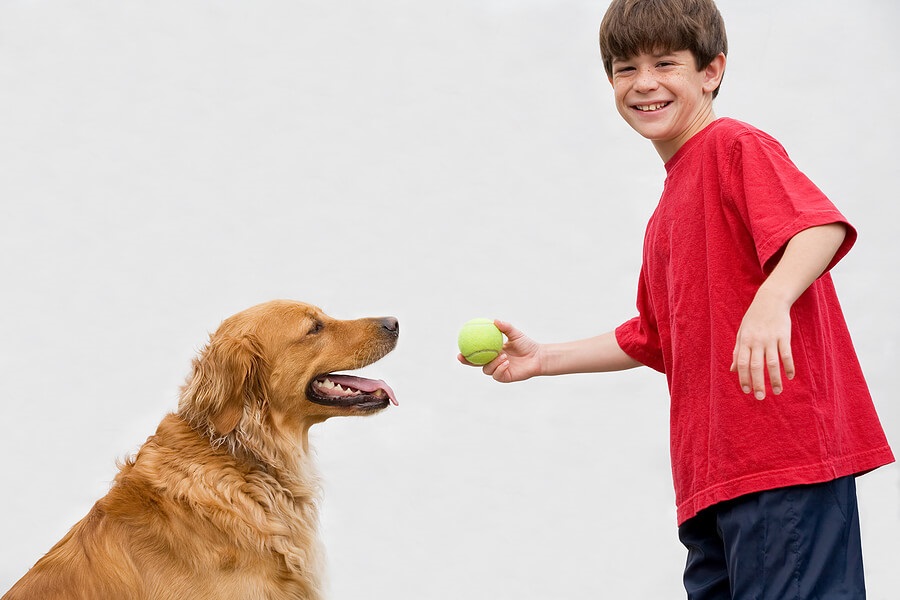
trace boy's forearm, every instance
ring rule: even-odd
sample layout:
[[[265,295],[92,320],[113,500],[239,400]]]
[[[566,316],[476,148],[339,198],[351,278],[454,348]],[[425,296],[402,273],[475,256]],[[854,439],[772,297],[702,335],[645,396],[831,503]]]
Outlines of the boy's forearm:
[[[790,307],[826,269],[840,247],[846,235],[846,226],[839,222],[806,229],[798,233],[789,241],[781,258],[772,272],[760,288],[757,295],[764,294]]]
[[[603,372],[623,370],[632,368],[642,365],[622,350],[618,344],[614,332],[609,332],[598,336],[572,342],[549,344],[545,344],[543,349],[544,357],[541,374],[546,376],[567,374]]]

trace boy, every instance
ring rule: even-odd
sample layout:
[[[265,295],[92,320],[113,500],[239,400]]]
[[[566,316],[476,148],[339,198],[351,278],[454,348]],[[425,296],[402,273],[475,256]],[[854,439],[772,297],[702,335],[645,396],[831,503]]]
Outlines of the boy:
[[[894,461],[856,358],[828,271],[851,249],[857,233],[826,197],[791,163],[782,147],[772,137],[735,119],[716,119],[712,106],[725,70],[727,46],[723,20],[712,0],[613,0],[600,28],[601,54],[619,113],[633,129],[651,141],[665,164],[667,176],[662,196],[646,230],[637,301],[638,315],[611,332],[582,341],[540,345],[506,322],[495,322],[508,338],[502,354],[482,369],[499,382],[514,382],[540,375],[612,371],[646,365],[666,374],[671,397],[670,444],[680,538],[689,551],[683,580],[690,599],[865,598],[854,476]]]

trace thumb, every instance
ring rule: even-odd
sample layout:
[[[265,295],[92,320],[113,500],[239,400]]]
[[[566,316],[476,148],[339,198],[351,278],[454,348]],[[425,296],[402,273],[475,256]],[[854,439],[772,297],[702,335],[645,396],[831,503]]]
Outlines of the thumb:
[[[517,338],[524,336],[524,334],[509,323],[498,319],[494,319],[494,325],[511,341]]]

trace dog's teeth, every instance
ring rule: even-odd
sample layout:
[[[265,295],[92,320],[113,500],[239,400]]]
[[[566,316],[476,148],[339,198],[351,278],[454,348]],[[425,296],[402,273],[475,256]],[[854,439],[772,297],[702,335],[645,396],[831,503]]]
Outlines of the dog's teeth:
[[[313,383],[317,388],[334,395],[345,396],[360,396],[368,393],[359,389],[343,384],[337,383],[328,378],[324,378]],[[376,389],[372,394],[376,397],[381,398],[390,396],[384,389]]]

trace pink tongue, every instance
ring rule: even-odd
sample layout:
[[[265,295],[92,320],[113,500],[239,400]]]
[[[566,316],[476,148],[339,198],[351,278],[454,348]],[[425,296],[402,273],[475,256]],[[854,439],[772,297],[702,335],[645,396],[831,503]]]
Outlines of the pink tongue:
[[[381,380],[375,380],[345,375],[338,375],[330,374],[326,377],[336,384],[338,384],[368,393],[373,393],[380,389],[384,391],[390,399],[391,403],[397,406],[399,405],[394,392],[388,384]]]

